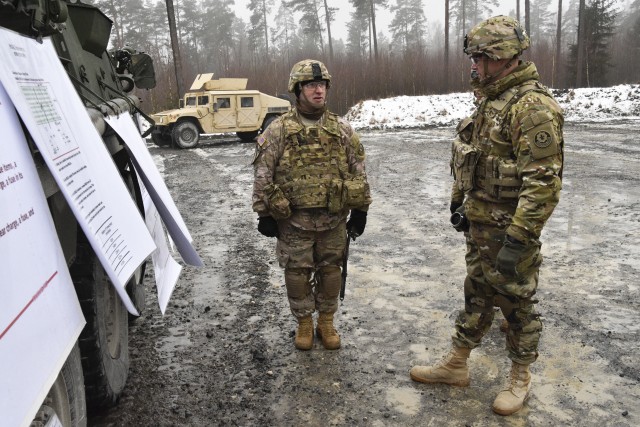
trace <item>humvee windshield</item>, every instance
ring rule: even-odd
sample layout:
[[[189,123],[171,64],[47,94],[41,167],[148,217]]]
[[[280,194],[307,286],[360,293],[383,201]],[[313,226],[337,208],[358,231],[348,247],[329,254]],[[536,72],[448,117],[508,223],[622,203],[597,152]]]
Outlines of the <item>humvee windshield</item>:
[[[196,106],[196,97],[194,96],[192,97],[187,97],[186,100],[186,106],[188,107],[192,106]]]
[[[209,95],[205,95],[203,96],[199,96],[198,99],[198,106],[204,106],[208,104],[209,97],[207,96]]]

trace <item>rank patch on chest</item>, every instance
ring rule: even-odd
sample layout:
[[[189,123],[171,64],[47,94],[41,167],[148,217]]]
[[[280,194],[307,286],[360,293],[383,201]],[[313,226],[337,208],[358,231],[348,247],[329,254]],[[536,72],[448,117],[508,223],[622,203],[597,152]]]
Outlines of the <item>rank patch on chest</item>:
[[[534,143],[537,147],[541,148],[545,148],[549,146],[552,142],[552,139],[550,133],[546,131],[542,130],[536,133],[534,139]]]

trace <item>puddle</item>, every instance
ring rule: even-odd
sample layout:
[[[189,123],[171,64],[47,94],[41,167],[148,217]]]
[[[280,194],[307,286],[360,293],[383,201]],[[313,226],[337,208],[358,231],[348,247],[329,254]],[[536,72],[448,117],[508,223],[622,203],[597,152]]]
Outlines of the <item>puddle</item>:
[[[396,410],[401,413],[407,415],[413,415],[417,414],[420,408],[420,393],[412,388],[404,387],[398,388],[391,388],[387,390],[386,398],[388,403]]]

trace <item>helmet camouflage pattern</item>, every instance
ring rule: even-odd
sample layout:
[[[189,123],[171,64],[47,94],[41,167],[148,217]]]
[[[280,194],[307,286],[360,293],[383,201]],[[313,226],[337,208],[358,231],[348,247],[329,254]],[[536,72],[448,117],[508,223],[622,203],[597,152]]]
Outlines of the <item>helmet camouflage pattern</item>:
[[[488,19],[478,24],[466,35],[464,43],[464,52],[468,55],[474,55],[483,54],[494,60],[509,59],[520,55],[530,45],[528,36],[518,21],[512,17],[502,16],[497,16]]]
[[[331,76],[323,63],[319,61],[310,59],[306,59],[297,63],[292,68],[288,86],[288,90],[291,94],[295,92],[295,88],[299,82],[300,83],[311,81],[325,80],[329,86],[331,80]]]

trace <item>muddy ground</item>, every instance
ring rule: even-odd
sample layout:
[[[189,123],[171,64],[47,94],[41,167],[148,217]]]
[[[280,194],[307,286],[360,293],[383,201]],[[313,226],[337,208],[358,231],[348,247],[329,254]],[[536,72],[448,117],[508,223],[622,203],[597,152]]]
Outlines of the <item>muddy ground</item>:
[[[344,347],[337,351],[325,351],[317,341],[312,351],[302,352],[292,347],[295,323],[288,309],[282,273],[274,259],[274,240],[259,235],[250,205],[253,146],[230,136],[208,140],[195,150],[150,147],[193,236],[205,268],[185,267],[165,316],[160,316],[150,274],[147,310],[130,328],[131,368],[129,382],[117,407],[90,419],[91,426],[239,425],[244,426],[352,425],[357,426],[560,426],[640,426],[640,312],[639,308],[640,237],[640,122],[623,122],[610,125],[568,125],[566,129],[566,166],[562,200],[542,235],[544,260],[541,272],[538,307],[545,324],[538,361],[533,367],[533,392],[524,409],[509,418],[493,414],[490,407],[509,370],[502,333],[495,326],[470,359],[472,384],[468,389],[415,383],[407,376],[410,366],[436,361],[449,349],[454,316],[463,305],[464,241],[448,224],[449,150],[452,129],[362,132],[373,199],[366,231],[352,246],[346,297],[336,316]]]

